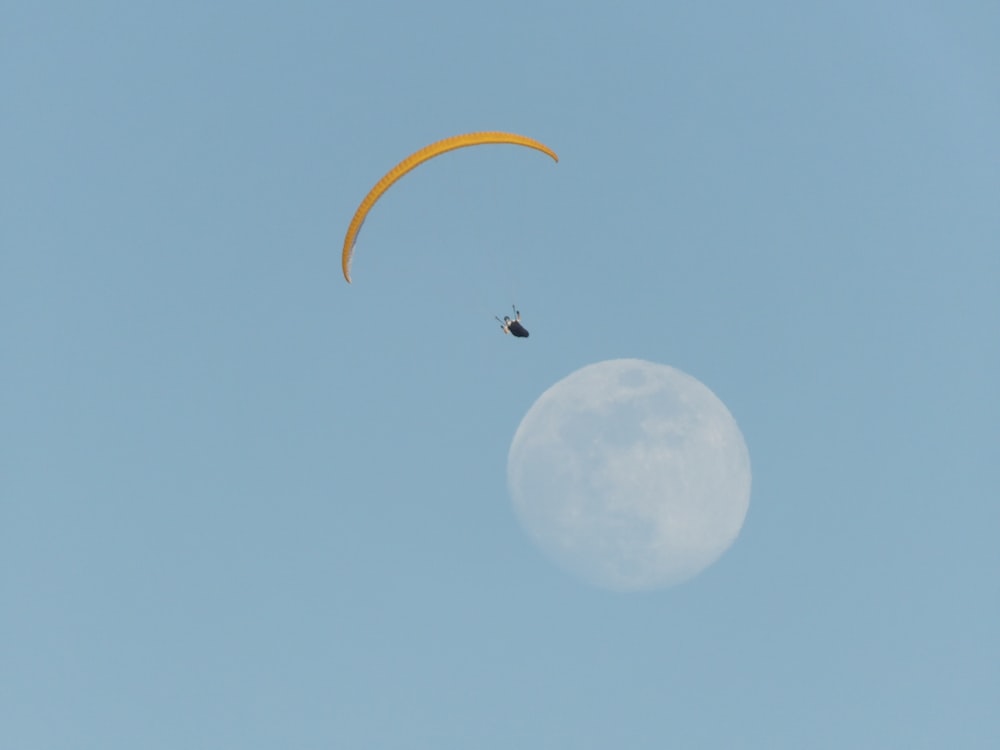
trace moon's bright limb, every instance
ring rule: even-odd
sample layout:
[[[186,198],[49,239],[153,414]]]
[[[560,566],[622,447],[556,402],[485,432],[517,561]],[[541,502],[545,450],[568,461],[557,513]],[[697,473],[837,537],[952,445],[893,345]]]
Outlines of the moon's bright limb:
[[[616,359],[585,366],[552,386],[532,405],[516,432],[508,455],[508,484],[517,516],[534,541],[562,566],[590,582],[610,589],[635,590],[668,586],[689,579],[717,560],[739,535],[749,504],[751,477],[749,455],[740,430],[724,404],[702,382],[672,367],[636,359]]]

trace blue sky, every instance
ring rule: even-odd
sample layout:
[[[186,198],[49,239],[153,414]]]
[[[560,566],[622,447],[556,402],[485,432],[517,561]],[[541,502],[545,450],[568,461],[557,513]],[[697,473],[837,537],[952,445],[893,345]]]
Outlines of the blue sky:
[[[1000,219],[1000,6],[986,2],[571,3],[569,2],[7,3],[0,19],[0,693],[0,746],[14,748],[661,747],[995,747],[1000,739],[1000,564],[998,490]],[[632,356],[675,366],[701,380],[723,400],[744,431],[755,473],[750,509],[741,537],[719,562],[687,585],[626,596],[589,587],[552,566],[519,530],[504,487],[506,451],[522,415],[546,388],[587,363]],[[487,128],[537,137],[560,153],[558,165],[531,151],[498,146],[452,153],[404,179],[371,215],[359,241],[350,288],[340,278],[339,247],[354,208],[377,178],[406,154],[438,138]],[[533,335],[523,343],[500,335],[491,317],[517,302]]]

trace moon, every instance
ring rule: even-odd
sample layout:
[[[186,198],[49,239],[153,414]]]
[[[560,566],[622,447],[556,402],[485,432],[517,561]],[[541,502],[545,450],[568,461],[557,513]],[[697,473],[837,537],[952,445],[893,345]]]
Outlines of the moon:
[[[749,454],[743,436],[730,412],[709,388],[690,375],[672,367],[638,359],[614,359],[585,366],[546,390],[529,409],[516,431],[508,454],[507,483],[518,520],[537,546],[563,568],[598,587],[630,592],[666,587],[691,579],[722,556],[738,536],[749,507],[751,475]]]

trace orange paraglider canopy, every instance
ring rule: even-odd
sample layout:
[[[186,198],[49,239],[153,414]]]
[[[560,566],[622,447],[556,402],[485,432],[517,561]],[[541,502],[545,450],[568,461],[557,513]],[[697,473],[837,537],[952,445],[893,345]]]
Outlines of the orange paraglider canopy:
[[[406,174],[423,163],[435,157],[450,151],[470,146],[489,144],[513,144],[535,149],[549,156],[558,163],[558,158],[555,152],[539,141],[520,135],[502,132],[489,131],[458,135],[438,141],[425,147],[410,155],[394,167],[377,182],[358,207],[350,223],[344,241],[342,259],[343,274],[347,282],[351,283],[350,266],[357,237],[368,213],[381,196],[397,181]]]

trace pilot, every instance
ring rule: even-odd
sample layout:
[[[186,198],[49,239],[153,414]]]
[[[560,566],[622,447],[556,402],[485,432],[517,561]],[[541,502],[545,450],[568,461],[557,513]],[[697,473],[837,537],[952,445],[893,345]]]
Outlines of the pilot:
[[[521,318],[520,313],[516,308],[516,306],[512,306],[516,317],[512,319],[508,316],[504,316],[503,320],[495,316],[497,321],[501,322],[501,328],[505,334],[511,334],[516,337],[525,338],[529,337],[529,332],[521,323]]]

